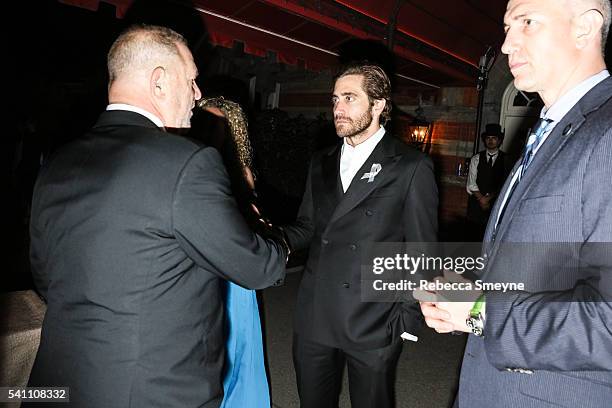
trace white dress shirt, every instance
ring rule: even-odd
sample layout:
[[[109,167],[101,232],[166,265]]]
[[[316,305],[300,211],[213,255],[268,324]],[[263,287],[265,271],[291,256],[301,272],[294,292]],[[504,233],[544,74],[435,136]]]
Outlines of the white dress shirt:
[[[340,174],[343,190],[345,193],[347,191],[352,181],[356,174],[366,161],[385,134],[385,128],[381,125],[379,130],[366,140],[363,142],[353,147],[347,142],[347,138],[344,138],[341,154],[340,165]]]
[[[155,115],[141,108],[127,104],[115,103],[113,104],[109,104],[106,108],[107,111],[117,110],[121,110],[134,112],[140,114],[144,116],[153,122],[156,126],[161,127],[165,127],[161,119]]]

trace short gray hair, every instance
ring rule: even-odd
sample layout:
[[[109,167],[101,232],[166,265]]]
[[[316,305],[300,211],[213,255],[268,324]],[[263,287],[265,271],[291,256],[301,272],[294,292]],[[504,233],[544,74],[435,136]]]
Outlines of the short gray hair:
[[[611,23],[612,9],[611,0],[598,0],[601,6],[601,10],[604,20],[602,28],[602,52],[605,53],[606,44],[608,36]]]
[[[602,54],[605,54],[606,45],[610,27],[611,21],[612,9],[611,0],[571,0],[569,4],[571,4],[577,12],[576,7],[584,5],[587,3],[587,7],[590,7],[589,11],[594,10],[600,12],[603,18],[603,24],[601,30],[601,42]]]
[[[114,42],[109,51],[107,59],[107,63],[110,83],[117,79],[120,75],[131,71],[168,58],[181,58],[178,47],[178,43],[187,46],[187,42],[183,36],[176,32],[166,27],[151,25],[134,25],[125,30]]]

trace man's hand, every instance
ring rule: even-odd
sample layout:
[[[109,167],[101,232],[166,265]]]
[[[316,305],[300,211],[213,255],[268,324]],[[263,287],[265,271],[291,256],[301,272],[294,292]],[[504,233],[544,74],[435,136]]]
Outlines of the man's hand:
[[[486,210],[490,209],[491,205],[491,201],[493,197],[493,196],[488,194],[484,195],[477,199],[482,210]]]
[[[425,291],[416,289],[412,295],[418,300],[427,325],[439,333],[447,333],[455,331],[459,331],[471,333],[471,329],[467,327],[466,321],[475,302],[482,292],[478,291]],[[457,273],[449,271],[444,271],[444,277],[435,277],[435,280],[441,283],[449,283],[453,282],[462,283],[470,282]],[[452,299],[460,299],[463,301],[452,301]],[[484,317],[484,309],[482,313]]]
[[[452,323],[449,322],[450,317],[450,313],[437,307],[437,302],[428,302],[420,301],[420,306],[427,325],[434,330],[439,333],[448,333],[454,331],[454,327]]]
[[[466,321],[473,306],[474,302],[420,302],[421,310],[424,316],[427,325],[439,333],[447,333],[455,331],[459,331],[471,333],[471,329],[466,326]]]

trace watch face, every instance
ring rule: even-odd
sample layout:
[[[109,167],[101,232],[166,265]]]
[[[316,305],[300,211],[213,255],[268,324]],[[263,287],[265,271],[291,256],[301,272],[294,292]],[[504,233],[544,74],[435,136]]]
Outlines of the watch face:
[[[466,320],[466,323],[467,327],[471,329],[473,334],[477,336],[482,336],[483,334],[483,323],[480,317],[480,315],[478,318],[470,317]]]

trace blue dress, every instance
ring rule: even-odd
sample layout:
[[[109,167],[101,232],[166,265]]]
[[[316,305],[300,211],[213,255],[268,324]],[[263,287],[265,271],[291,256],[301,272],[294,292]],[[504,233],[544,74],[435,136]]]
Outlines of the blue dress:
[[[226,370],[223,382],[224,397],[220,408],[242,408],[246,407],[261,408],[270,408],[270,399],[267,378],[265,370],[261,326],[257,300],[255,291],[246,289],[228,281],[227,285],[226,308],[226,320],[228,337],[226,343]]]

